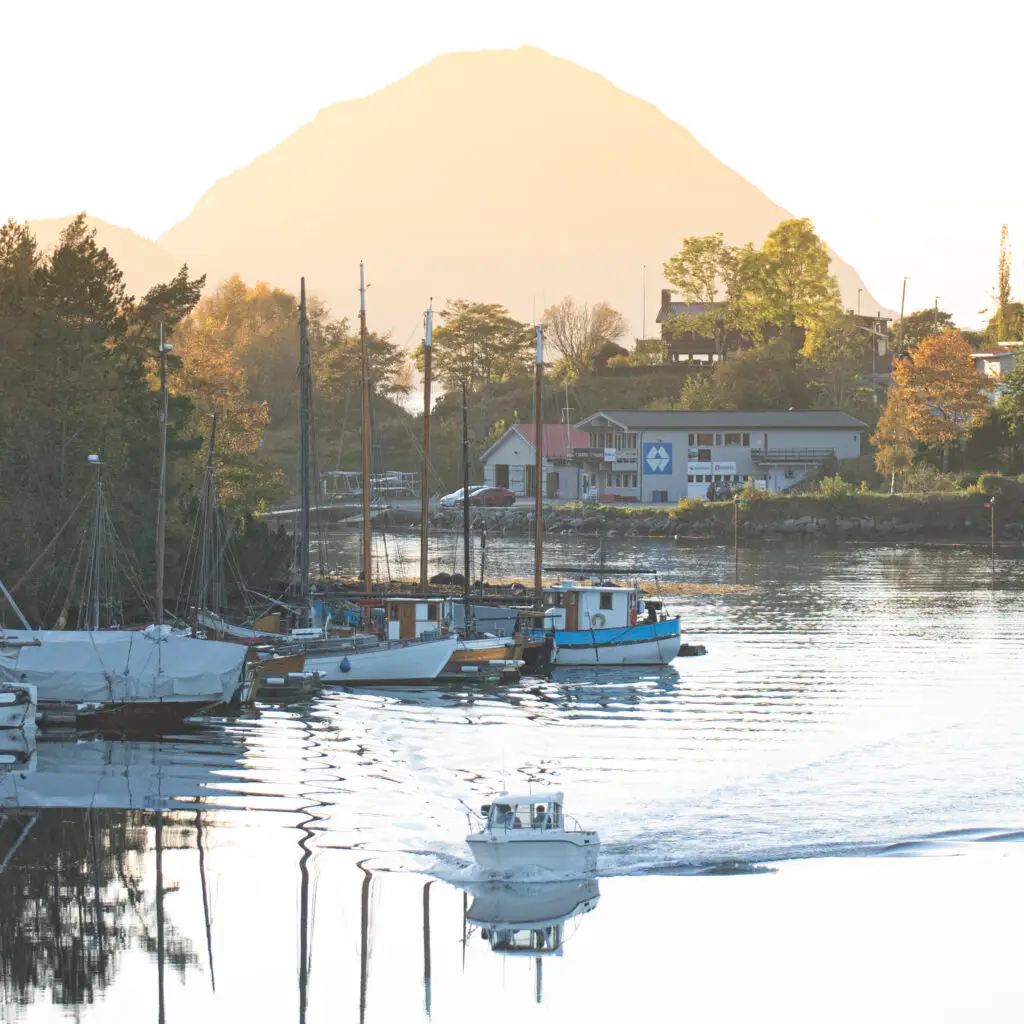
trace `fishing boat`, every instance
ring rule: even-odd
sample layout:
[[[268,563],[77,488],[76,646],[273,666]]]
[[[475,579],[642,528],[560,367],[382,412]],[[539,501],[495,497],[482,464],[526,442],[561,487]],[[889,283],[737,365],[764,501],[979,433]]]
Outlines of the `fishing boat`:
[[[553,662],[556,666],[624,666],[668,664],[679,654],[681,619],[663,614],[660,601],[646,598],[636,585],[619,586],[607,581],[598,584],[573,581],[563,581],[544,589],[547,607],[544,616],[545,628],[551,631],[554,643]]]
[[[487,873],[506,877],[537,870],[557,875],[575,877],[596,871],[599,843],[598,833],[581,829],[575,821],[564,815],[564,794],[555,790],[524,795],[499,794],[481,808],[482,827],[468,836],[466,841],[479,867]]]
[[[474,899],[466,912],[466,923],[480,930],[480,934],[494,952],[504,955],[533,957],[562,955],[566,924],[596,909],[600,894],[597,878],[592,877],[578,880],[540,883],[513,883],[491,882],[470,888]]]

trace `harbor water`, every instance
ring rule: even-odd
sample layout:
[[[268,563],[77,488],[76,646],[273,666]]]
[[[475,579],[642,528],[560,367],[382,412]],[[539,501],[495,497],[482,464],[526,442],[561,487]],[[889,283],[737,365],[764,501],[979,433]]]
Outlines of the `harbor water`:
[[[34,750],[0,763],[0,1019],[14,1021],[450,1021],[661,1020],[963,1020],[1016,1010],[1024,997],[1017,923],[1024,908],[1024,698],[1021,627],[1024,616],[1024,559],[968,550],[788,545],[733,551],[626,540],[604,544],[608,565],[653,567],[670,611],[683,617],[683,639],[709,650],[663,669],[566,670],[505,686],[325,691],[302,705],[261,708],[257,715],[218,721],[157,741],[39,733]],[[498,948],[495,930],[473,917],[489,898],[465,847],[467,813],[499,789],[564,789],[567,813],[602,837],[594,888],[534,877],[501,896],[544,940],[527,951]],[[593,540],[558,538],[547,545],[551,563],[581,564],[592,556]],[[526,542],[506,540],[488,549],[489,564],[528,567],[533,554]],[[330,557],[344,565],[352,546],[342,537]],[[723,585],[687,595],[680,583]]]

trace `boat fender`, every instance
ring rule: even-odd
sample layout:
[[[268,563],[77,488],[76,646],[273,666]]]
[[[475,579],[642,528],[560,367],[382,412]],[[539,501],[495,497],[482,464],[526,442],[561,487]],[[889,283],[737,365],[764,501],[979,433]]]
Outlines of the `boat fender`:
[[[341,661],[339,667],[342,673],[348,673],[351,669],[351,665],[350,661],[346,655]]]
[[[637,612],[635,608],[630,611],[630,625],[635,626],[637,622]]]
[[[598,628],[604,627],[606,622],[605,616],[601,612],[594,614],[591,618],[591,625]]]

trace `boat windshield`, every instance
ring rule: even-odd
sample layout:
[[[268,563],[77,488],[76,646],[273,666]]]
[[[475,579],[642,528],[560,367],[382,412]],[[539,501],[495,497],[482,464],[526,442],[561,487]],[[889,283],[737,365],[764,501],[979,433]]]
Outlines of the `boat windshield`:
[[[562,827],[561,805],[557,803],[536,803],[504,804],[496,803],[491,806],[488,821],[488,827],[495,829],[509,828],[520,829],[556,829]]]
[[[527,952],[536,953],[553,952],[559,949],[562,943],[562,929],[560,925],[553,925],[548,927],[529,929],[498,928],[488,933],[488,937],[492,950],[500,952]]]

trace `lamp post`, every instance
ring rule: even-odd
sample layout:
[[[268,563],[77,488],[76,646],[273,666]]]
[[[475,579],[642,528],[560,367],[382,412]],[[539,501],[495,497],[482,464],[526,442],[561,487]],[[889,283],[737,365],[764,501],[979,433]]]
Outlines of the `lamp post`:
[[[995,496],[991,496],[985,503],[985,507],[990,508],[990,556],[994,564],[995,554],[995,535],[994,512],[996,500]]]

